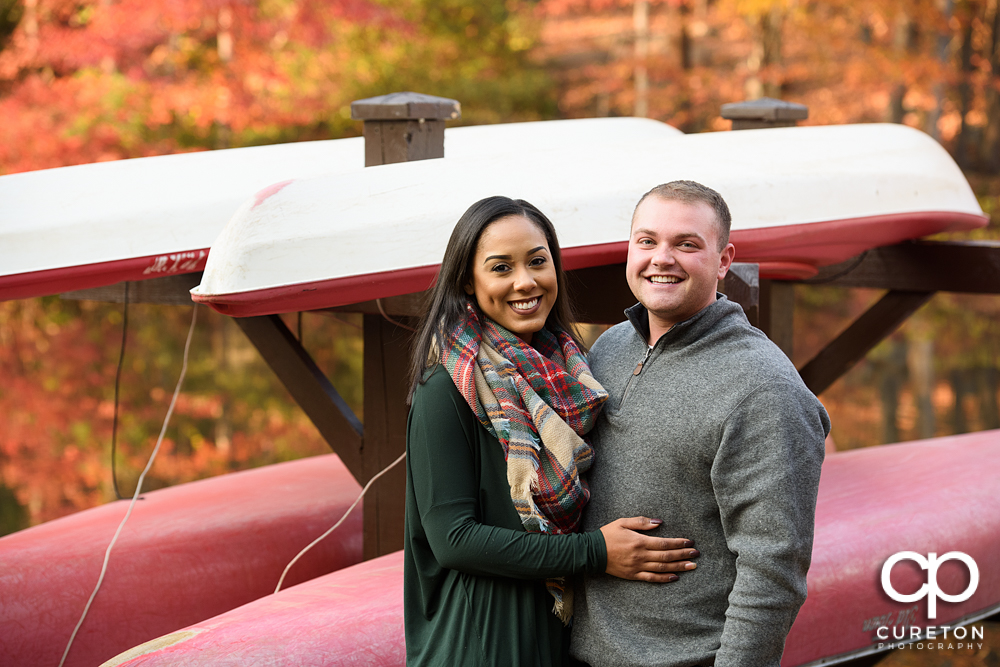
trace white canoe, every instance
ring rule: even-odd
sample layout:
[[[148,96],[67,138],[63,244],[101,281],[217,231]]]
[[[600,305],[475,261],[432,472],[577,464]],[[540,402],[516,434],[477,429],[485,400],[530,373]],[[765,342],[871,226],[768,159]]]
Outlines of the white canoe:
[[[161,276],[203,270],[210,247],[240,204],[262,188],[288,179],[313,177],[322,174],[340,175],[364,169],[364,139],[352,138],[131,159],[0,176],[0,300],[24,298]],[[446,163],[476,155],[504,154],[526,156],[538,151],[559,150],[575,146],[625,142],[679,135],[679,130],[649,119],[624,118],[524,123],[446,129],[445,137]]]
[[[398,164],[276,184],[243,203],[214,244],[200,285],[192,291],[193,298],[229,315],[244,316],[337,306],[420,291],[431,285],[452,227],[469,204],[489,195],[502,194],[531,201],[549,216],[557,227],[567,269],[624,262],[631,211],[639,197],[653,185],[677,179],[694,179],[721,191],[732,209],[737,261],[760,263],[763,278],[801,278],[814,274],[819,266],[839,262],[867,249],[944,231],[974,229],[988,222],[961,171],[942,147],[925,134],[901,125],[878,124],[773,129],[688,135],[636,134],[631,140],[542,148],[530,154],[500,153]]]

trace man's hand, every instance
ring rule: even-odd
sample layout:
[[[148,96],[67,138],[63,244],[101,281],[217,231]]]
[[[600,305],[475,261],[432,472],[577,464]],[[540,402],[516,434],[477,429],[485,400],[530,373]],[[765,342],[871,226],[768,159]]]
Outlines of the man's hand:
[[[660,538],[643,535],[635,531],[649,530],[661,525],[662,521],[643,517],[621,518],[600,528],[607,550],[607,573],[619,578],[662,583],[675,581],[679,578],[675,573],[696,569],[696,564],[687,559],[698,556],[699,552],[693,548],[693,542],[682,538]]]

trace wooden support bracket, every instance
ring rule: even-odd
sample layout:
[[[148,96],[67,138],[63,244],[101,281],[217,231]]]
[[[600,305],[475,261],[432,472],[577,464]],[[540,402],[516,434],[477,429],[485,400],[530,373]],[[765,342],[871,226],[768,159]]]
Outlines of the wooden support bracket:
[[[358,481],[363,484],[368,479],[362,457],[363,445],[363,425],[278,315],[235,318],[236,322],[331,447]]]
[[[888,291],[884,296],[822,350],[800,370],[800,374],[807,387],[817,395],[821,394],[883,339],[892,333],[912,314],[933,296],[933,292]]]
[[[739,304],[743,309],[751,325],[759,327],[760,294],[759,265],[751,263],[733,263],[725,279],[720,283],[719,290],[725,294],[729,300]]]
[[[877,248],[839,264],[822,268],[817,276],[802,282],[806,284],[916,291],[937,291],[1000,294],[1000,242],[940,242],[918,241]]]

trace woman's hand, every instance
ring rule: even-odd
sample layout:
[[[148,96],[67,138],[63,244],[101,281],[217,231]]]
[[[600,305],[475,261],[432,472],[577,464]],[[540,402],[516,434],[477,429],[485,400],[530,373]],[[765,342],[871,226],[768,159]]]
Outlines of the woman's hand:
[[[620,578],[653,582],[670,582],[679,579],[675,573],[696,569],[696,564],[686,559],[700,555],[691,541],[681,538],[660,538],[643,535],[635,531],[649,530],[659,526],[663,521],[642,517],[621,518],[600,528],[607,550],[607,573]]]

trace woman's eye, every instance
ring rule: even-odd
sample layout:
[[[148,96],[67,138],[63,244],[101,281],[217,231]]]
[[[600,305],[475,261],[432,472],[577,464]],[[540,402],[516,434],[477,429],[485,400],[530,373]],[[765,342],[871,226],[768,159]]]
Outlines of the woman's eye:
[[[490,268],[491,272],[505,272],[509,270],[509,266],[503,263],[499,263]]]
[[[541,266],[547,263],[547,259],[544,257],[536,257],[529,261],[529,266]]]

